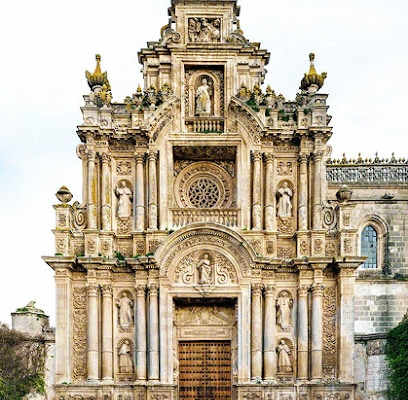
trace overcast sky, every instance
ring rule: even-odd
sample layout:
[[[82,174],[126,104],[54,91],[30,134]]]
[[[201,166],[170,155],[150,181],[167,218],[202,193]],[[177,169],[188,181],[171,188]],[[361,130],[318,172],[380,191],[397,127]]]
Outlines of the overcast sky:
[[[76,126],[82,123],[80,108],[83,104],[82,95],[89,93],[84,70],[95,70],[95,53],[101,53],[103,71],[107,71],[115,101],[121,102],[127,95],[131,95],[142,81],[137,53],[147,42],[159,40],[161,27],[168,22],[167,10],[171,0],[73,0],[64,2],[52,0],[23,0],[4,3],[0,15],[0,200],[1,236],[0,321],[11,323],[10,313],[32,300],[55,321],[55,295],[53,272],[42,260],[41,255],[54,255],[54,241],[51,229],[55,226],[53,204],[58,203],[55,193],[61,185],[68,185],[76,200],[81,201],[81,164],[75,150],[79,140],[76,134]],[[321,92],[329,94],[329,112],[332,116],[333,136],[330,141],[334,157],[341,157],[342,153],[354,158],[361,152],[363,157],[374,157],[376,150],[382,158],[389,158],[394,150],[396,157],[408,157],[407,139],[408,47],[408,0],[291,0],[286,2],[271,0],[238,0],[241,10],[241,27],[249,41],[261,42],[261,47],[270,51],[271,56],[264,88],[267,84],[290,100],[294,99],[301,79],[309,67],[308,53],[316,52],[315,66],[318,72],[326,71],[328,76]]]

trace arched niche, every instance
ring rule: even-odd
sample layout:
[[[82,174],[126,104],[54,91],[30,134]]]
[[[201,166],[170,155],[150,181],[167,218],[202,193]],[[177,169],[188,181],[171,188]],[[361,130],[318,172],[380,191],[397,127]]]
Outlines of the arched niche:
[[[220,117],[222,113],[221,95],[222,89],[221,75],[215,71],[208,69],[201,69],[193,72],[190,75],[187,83],[188,89],[188,115],[191,117]],[[208,86],[208,91],[210,98],[210,109],[208,113],[203,111],[202,107],[198,107],[197,102],[197,96],[200,92],[203,85]],[[203,82],[205,79],[206,83]]]

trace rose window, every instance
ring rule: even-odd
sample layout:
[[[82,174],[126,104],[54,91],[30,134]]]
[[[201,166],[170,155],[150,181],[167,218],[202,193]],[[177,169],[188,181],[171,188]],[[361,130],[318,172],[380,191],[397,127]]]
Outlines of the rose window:
[[[210,162],[199,161],[193,163],[182,169],[179,173],[175,182],[174,192],[177,204],[180,208],[197,208],[201,209],[218,208],[230,208],[233,203],[233,189],[232,178],[226,170],[214,163]]]
[[[189,188],[188,196],[191,204],[197,208],[211,208],[215,206],[219,200],[220,194],[219,190],[216,184],[208,178],[202,177],[193,182]]]

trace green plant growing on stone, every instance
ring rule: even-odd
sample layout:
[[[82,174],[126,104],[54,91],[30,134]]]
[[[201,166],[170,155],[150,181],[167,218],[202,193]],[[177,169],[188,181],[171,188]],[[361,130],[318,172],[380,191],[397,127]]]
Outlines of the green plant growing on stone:
[[[45,394],[45,364],[46,350],[44,338],[42,336],[34,337],[25,335],[9,328],[4,324],[0,324],[0,399],[17,400],[22,398],[32,390],[40,394]]]
[[[408,371],[407,367],[408,353],[408,318],[406,317],[403,322],[402,322],[388,333],[387,338],[386,354],[390,369],[388,376],[389,381],[388,392],[389,399],[396,400],[404,400],[408,399]]]

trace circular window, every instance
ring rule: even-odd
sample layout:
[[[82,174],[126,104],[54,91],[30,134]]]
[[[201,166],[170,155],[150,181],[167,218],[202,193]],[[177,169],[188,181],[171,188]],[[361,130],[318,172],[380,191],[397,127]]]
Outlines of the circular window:
[[[212,180],[205,177],[199,178],[191,184],[188,191],[188,195],[191,205],[197,208],[213,208],[217,204],[220,197],[220,193],[218,188],[216,184]]]
[[[231,176],[227,172],[227,171],[214,163],[208,162],[196,162],[188,166],[181,171],[178,176],[175,183],[175,196],[179,207],[186,208],[230,208],[233,200],[231,194],[233,193]]]

